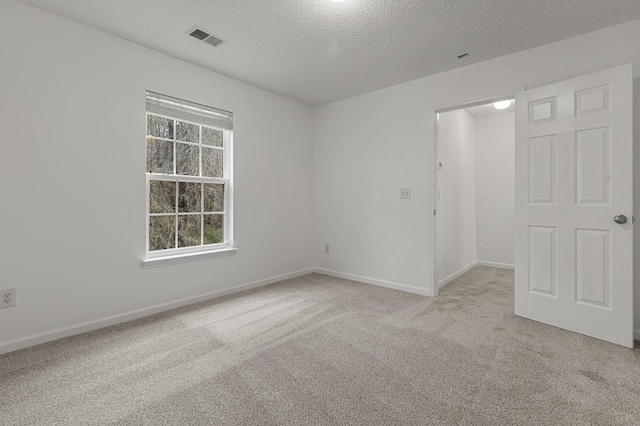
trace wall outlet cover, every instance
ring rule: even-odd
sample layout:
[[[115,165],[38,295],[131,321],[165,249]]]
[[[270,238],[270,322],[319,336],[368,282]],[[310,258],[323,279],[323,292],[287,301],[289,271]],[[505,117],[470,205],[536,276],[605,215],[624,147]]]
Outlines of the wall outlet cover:
[[[5,308],[12,307],[16,305],[16,288],[10,288],[8,289],[4,289],[0,290],[0,308]]]

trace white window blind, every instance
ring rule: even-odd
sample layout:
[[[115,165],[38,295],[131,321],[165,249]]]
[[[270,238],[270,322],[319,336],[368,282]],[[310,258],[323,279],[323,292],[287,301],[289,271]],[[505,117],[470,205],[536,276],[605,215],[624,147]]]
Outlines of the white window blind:
[[[156,114],[164,116],[169,116],[179,120],[187,121],[228,130],[233,130],[233,114],[230,112],[195,103],[152,92],[147,91],[146,102],[146,108],[148,113]]]

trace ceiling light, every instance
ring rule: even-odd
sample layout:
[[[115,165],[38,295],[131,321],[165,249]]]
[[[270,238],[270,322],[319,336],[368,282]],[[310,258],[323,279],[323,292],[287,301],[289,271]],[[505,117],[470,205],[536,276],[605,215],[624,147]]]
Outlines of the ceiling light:
[[[494,105],[495,109],[499,110],[503,110],[509,108],[511,105],[512,101],[510,100],[507,100],[503,101],[495,102]]]

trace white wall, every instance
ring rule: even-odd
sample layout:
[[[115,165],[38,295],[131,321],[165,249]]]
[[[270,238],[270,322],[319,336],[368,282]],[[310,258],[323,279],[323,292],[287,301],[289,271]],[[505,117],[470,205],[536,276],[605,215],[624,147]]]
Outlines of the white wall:
[[[514,266],[515,191],[515,112],[476,118],[476,196],[477,230],[477,261],[482,262],[488,262]]]
[[[629,62],[635,63],[635,125],[640,129],[640,49],[636,48],[640,36],[640,19],[628,23],[559,42],[395,86],[324,106],[315,109],[315,140],[316,242],[314,251],[317,266],[428,290],[433,281],[432,212],[434,207],[432,155],[433,145],[433,110],[440,106],[450,105],[475,97],[500,95],[524,86],[535,87]],[[399,188],[403,186],[413,186],[413,199],[407,202],[399,200]],[[636,278],[636,327],[640,330],[640,287]],[[636,265],[640,265],[640,227],[636,227]],[[323,242],[332,242],[332,255],[323,255]],[[640,149],[637,149],[635,163],[640,169]],[[636,198],[636,213],[640,211],[640,193]],[[640,173],[636,173],[636,187],[640,189]]]
[[[438,134],[438,161],[443,165],[438,170],[438,194],[437,209],[438,213],[436,222],[437,242],[436,268],[439,284],[443,285],[454,275],[477,261],[476,252],[476,119],[463,109],[440,114],[437,128]]]
[[[0,353],[9,341],[249,282],[312,267],[313,200],[312,145],[313,112],[311,108],[13,0],[0,2],[0,139],[2,143],[0,186],[2,236],[0,248],[0,287],[17,287],[17,307],[0,310]],[[233,256],[147,270],[140,268],[145,248],[145,95],[147,89],[234,112],[235,150],[236,241],[240,251]]]

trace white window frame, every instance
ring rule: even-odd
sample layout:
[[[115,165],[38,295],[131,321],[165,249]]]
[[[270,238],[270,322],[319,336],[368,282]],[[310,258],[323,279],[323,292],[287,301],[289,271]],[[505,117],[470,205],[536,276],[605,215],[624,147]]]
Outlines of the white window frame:
[[[163,265],[157,260],[191,257],[192,255],[220,253],[237,250],[234,246],[233,205],[233,131],[205,124],[153,112],[145,112],[145,140],[149,138],[173,143],[173,173],[169,174],[146,172],[146,195],[145,199],[146,209],[145,219],[146,223],[146,255],[143,263],[145,267]],[[210,212],[178,213],[178,186],[179,182],[224,184],[224,212]],[[179,216],[195,215],[201,217],[201,241],[203,241],[204,230],[203,221],[205,213],[223,214],[223,242],[189,247],[178,247],[178,231],[177,222]],[[150,218],[156,216],[175,216],[175,222],[176,237],[175,248],[151,251],[149,249],[149,230]],[[176,211],[172,213],[154,214],[150,213],[150,185],[151,181],[167,181],[176,182]],[[203,133],[200,129],[198,143],[186,142],[175,139],[176,125],[177,121],[223,131],[223,148],[202,144]],[[177,175],[176,148],[178,143],[197,146],[199,153],[199,176]],[[202,154],[203,146],[207,149],[217,149],[223,151],[223,177],[202,177]],[[147,118],[151,115],[174,120],[174,139],[170,139],[148,135]],[[204,206],[204,191],[201,191],[201,206]],[[145,169],[147,160],[145,154]]]

